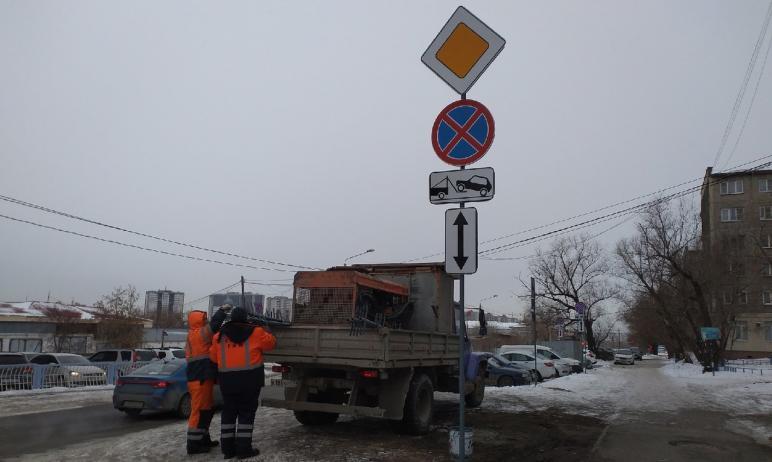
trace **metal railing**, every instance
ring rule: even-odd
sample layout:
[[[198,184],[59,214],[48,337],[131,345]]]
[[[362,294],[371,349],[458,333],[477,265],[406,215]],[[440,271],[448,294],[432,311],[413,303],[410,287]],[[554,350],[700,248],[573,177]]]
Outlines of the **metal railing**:
[[[44,389],[62,387],[72,388],[77,387],[107,385],[114,385],[118,378],[128,374],[151,362],[101,362],[88,365],[43,365],[31,364],[9,365],[0,365],[0,392],[16,390]]]

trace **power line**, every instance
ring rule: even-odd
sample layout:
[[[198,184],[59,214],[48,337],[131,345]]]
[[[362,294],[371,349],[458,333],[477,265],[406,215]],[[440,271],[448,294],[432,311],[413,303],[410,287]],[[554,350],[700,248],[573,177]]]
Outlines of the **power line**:
[[[50,213],[85,222],[91,224],[160,241],[186,247],[217,254],[275,265],[302,269],[317,270],[317,268],[280,262],[241,255],[229,252],[217,250],[153,235],[116,226],[93,220],[25,201],[5,195],[0,195],[0,200]]]
[[[224,288],[211,293],[191,301],[183,303],[185,304],[183,305],[191,305],[203,300],[207,299],[212,295],[228,290],[240,284],[240,281],[237,282]]]
[[[770,1],[766,16],[749,62],[741,85],[737,95],[719,146],[714,159],[713,165],[717,166],[720,158],[726,145],[741,105],[760,52],[764,38],[766,34],[772,15],[772,1]]]
[[[768,42],[761,68],[760,68],[751,99],[748,106],[738,135],[731,152],[724,164],[725,165],[729,163],[733,157],[737,149],[743,135],[753,107],[767,63],[772,45],[772,36]]]
[[[552,226],[590,215],[622,205],[637,201],[644,198],[653,196],[703,179],[703,177],[699,177],[649,193],[602,207],[583,213],[542,225],[533,227],[520,231],[480,242],[481,245],[494,242]],[[731,171],[772,157],[772,155],[766,155],[738,165],[731,167]],[[535,239],[563,231],[573,227],[567,227],[548,233],[544,233],[519,242]],[[443,251],[409,260],[405,262],[412,262],[443,255]],[[574,225],[581,226],[587,223],[591,223],[594,220],[590,220]],[[616,214],[612,213],[599,217],[599,220]],[[637,207],[631,207],[615,213],[625,212]],[[757,166],[751,169],[746,169],[746,171],[753,170],[761,166]],[[479,252],[482,254],[490,249]],[[695,188],[700,189],[701,185]],[[645,205],[645,203],[637,206]]]
[[[5,218],[5,219],[27,224],[42,228],[60,232],[122,246],[156,253],[183,258],[191,260],[213,263],[229,266],[247,268],[257,270],[285,272],[292,272],[293,270],[263,267],[259,267],[255,266],[237,263],[227,262],[182,254],[156,249],[144,247],[108,239],[54,227],[41,224],[0,214],[0,218]]]

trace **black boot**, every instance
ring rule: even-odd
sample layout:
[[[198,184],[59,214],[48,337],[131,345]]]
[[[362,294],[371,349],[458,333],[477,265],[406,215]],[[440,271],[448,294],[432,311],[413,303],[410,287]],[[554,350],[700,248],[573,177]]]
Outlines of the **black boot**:
[[[236,455],[238,459],[247,459],[253,457],[255,457],[260,454],[260,453],[259,449],[251,447],[249,449],[242,452],[237,453]]]
[[[217,447],[220,443],[217,441],[212,441],[209,432],[209,428],[214,414],[214,410],[200,410],[200,418],[198,428],[204,432],[204,436],[202,444],[209,447]]]
[[[206,433],[202,441],[202,444],[211,448],[219,446],[219,441],[214,440],[211,440],[210,434]]]
[[[208,453],[210,450],[210,446],[203,444],[203,440],[199,441],[190,441],[190,439],[187,443],[187,454],[190,455]]]

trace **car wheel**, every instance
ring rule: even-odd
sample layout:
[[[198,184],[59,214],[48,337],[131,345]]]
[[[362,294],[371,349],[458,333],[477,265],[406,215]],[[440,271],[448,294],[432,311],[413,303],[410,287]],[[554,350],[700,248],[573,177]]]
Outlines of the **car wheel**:
[[[554,377],[556,378],[560,377],[560,374],[558,369],[556,367]]]
[[[480,195],[484,197],[485,196],[487,196],[488,190],[486,188],[482,188],[480,191]]]
[[[536,378],[537,382],[542,382],[543,380],[543,378],[539,371],[538,370],[534,373],[536,374]]]
[[[465,187],[463,183],[458,183],[457,186],[457,188],[459,192],[463,192],[465,191]]]
[[[189,418],[191,411],[191,398],[189,393],[186,393],[181,399],[177,409],[177,413],[180,417],[185,419]]]
[[[497,386],[501,387],[505,387],[514,386],[514,379],[510,376],[502,376],[498,379],[497,384]]]

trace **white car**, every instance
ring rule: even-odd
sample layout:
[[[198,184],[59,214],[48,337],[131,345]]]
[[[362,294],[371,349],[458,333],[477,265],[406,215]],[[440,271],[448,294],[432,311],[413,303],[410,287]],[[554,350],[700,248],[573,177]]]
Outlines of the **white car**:
[[[48,387],[68,387],[92,385],[106,385],[106,372],[102,369],[94,365],[85,358],[79,355],[62,353],[43,353],[37,355],[29,361],[33,364],[49,366],[44,369],[44,385]]]
[[[573,372],[582,372],[581,363],[577,360],[562,356],[549,347],[540,345],[536,345],[536,350],[537,354],[553,362],[557,371],[559,376],[568,375]],[[533,355],[534,347],[533,345],[504,345],[498,349],[500,353],[511,351],[524,352]]]
[[[558,373],[553,362],[544,358],[537,354],[536,365],[537,379],[540,381],[546,378],[550,378],[558,375]],[[534,366],[534,359],[533,352],[529,353],[521,351],[510,351],[499,354],[503,357],[512,362],[528,366]]]
[[[634,352],[629,349],[614,349],[614,364],[625,364],[634,365],[635,361]]]
[[[185,359],[185,350],[181,348],[154,348],[153,350],[159,360],[164,360]]]

